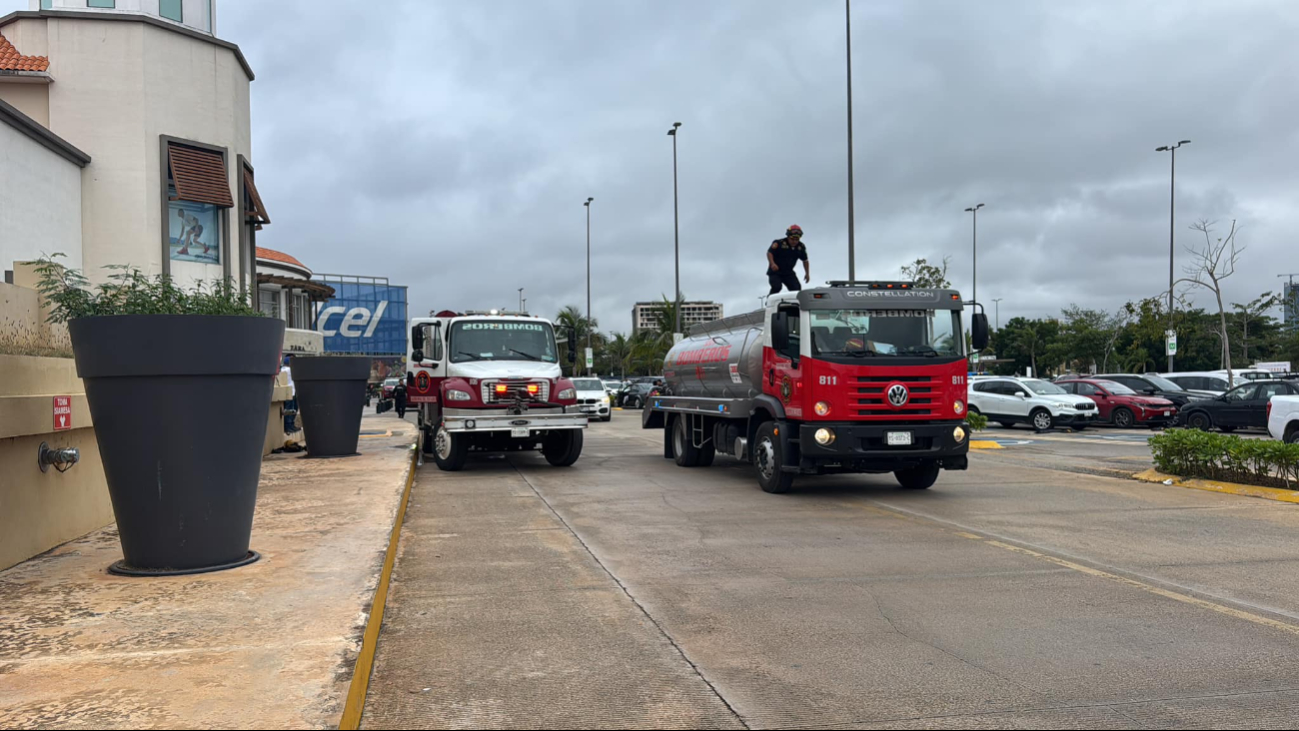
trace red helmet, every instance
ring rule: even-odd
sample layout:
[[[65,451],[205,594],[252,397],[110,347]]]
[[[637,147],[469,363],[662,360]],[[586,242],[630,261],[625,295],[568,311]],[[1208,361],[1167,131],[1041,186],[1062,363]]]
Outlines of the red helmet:
[[[789,226],[786,232],[786,236],[791,236],[796,235],[800,237],[804,234],[801,227],[796,224]]]

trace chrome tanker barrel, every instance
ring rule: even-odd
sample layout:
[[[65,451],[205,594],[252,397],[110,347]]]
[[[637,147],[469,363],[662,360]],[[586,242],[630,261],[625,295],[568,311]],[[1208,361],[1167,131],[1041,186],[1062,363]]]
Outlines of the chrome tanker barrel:
[[[663,372],[668,393],[678,396],[720,398],[753,398],[761,393],[763,334],[765,323],[765,309],[694,326],[686,336],[670,350],[665,358]]]

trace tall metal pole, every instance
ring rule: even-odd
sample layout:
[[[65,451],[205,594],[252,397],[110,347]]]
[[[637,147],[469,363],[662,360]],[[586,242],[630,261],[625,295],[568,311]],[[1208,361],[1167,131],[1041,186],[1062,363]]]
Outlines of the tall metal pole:
[[[851,46],[851,13],[850,0],[845,0],[846,28],[847,84],[847,130],[848,152],[848,245],[849,281],[855,281],[855,233],[854,210],[853,133],[852,100]]]
[[[524,301],[523,294],[524,288],[520,287],[518,290],[519,294],[519,311],[522,313],[524,310]]]
[[[999,310],[999,303],[1005,298],[997,298],[993,300],[996,306],[995,308],[996,312],[996,329],[999,330],[1000,329]]]
[[[1174,260],[1175,250],[1174,246],[1175,228],[1175,159],[1176,149],[1185,144],[1189,144],[1191,140],[1183,140],[1174,145],[1158,147],[1155,151],[1170,151],[1170,224],[1169,235],[1170,239],[1169,284],[1168,298],[1169,302],[1168,329],[1171,333],[1174,329]],[[1168,354],[1168,372],[1175,372],[1174,361],[1174,355]]]
[[[973,241],[973,272],[972,301],[978,303],[977,292],[977,211],[986,204],[980,203],[976,205],[965,209],[966,212],[971,212],[973,216],[972,243]]]
[[[590,196],[584,204],[586,209],[587,247],[587,308],[586,312],[587,346],[588,351],[592,346],[591,307],[591,278],[590,255],[591,248],[590,241],[590,205],[594,198]],[[590,365],[586,369],[586,374],[590,376]]]
[[[675,317],[674,334],[681,333],[681,299],[679,257],[679,217],[678,194],[677,153],[677,133],[682,123],[676,122],[667,134],[672,137],[673,149],[673,176],[674,198],[674,252],[675,274]]]

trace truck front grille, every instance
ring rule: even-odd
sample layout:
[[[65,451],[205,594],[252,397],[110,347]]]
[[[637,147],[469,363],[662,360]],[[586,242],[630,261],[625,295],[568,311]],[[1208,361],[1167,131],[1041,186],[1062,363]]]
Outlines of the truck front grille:
[[[942,406],[943,385],[939,379],[923,375],[903,375],[899,376],[857,376],[853,378],[853,391],[852,402],[859,416],[887,416],[896,415],[919,416],[938,416]],[[903,383],[908,389],[910,394],[907,403],[898,408],[888,402],[887,389],[892,383]]]
[[[485,380],[481,382],[481,396],[484,404],[501,403],[512,403],[518,400],[529,402],[545,403],[549,401],[550,391],[550,385],[548,381],[542,380]],[[497,385],[502,385],[506,387],[504,393],[498,392]],[[529,390],[530,385],[536,386],[535,393]]]

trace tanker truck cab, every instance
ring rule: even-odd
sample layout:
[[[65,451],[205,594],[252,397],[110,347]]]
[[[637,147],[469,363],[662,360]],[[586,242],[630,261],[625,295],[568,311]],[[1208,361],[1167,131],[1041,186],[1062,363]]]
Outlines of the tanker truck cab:
[[[831,282],[830,286],[770,297],[764,309],[697,326],[665,357],[666,390],[643,413],[643,427],[664,429],[664,455],[687,467],[711,464],[717,451],[754,464],[762,489],[776,493],[788,491],[796,475],[893,472],[903,488],[924,489],[934,484],[941,470],[965,470],[968,463],[969,433],[965,423],[968,359],[961,318],[966,304],[955,291],[918,288],[907,282]],[[975,350],[987,346],[987,320],[978,313],[970,321]]]
[[[548,320],[519,313],[483,312],[459,313],[444,311],[432,317],[412,319],[407,379],[408,402],[418,413],[422,453],[432,456],[441,470],[452,471],[462,469],[471,451],[496,452],[540,449],[548,462],[556,466],[571,466],[581,454],[588,417],[580,411],[573,383],[562,375],[554,327]],[[576,360],[573,338],[569,336],[565,355],[571,363]]]

